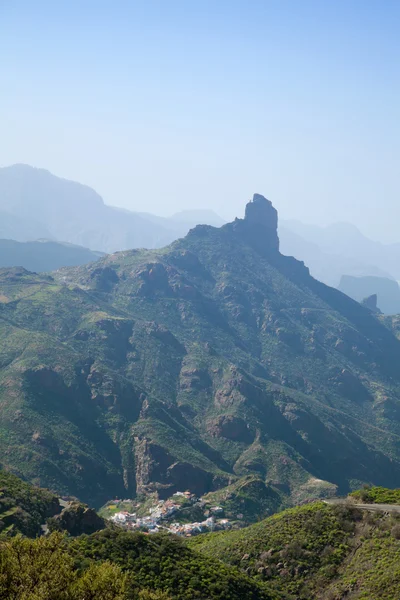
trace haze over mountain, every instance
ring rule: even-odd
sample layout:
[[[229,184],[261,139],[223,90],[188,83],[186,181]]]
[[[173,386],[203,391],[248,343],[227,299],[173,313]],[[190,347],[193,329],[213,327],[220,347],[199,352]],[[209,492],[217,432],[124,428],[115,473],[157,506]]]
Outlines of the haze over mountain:
[[[319,279],[331,285],[338,286],[341,275],[388,277],[400,280],[400,243],[386,244],[372,240],[363,235],[356,226],[349,223],[336,223],[326,227],[305,224],[295,220],[285,220],[280,227],[283,252],[293,253],[297,258],[307,261],[313,275]]]
[[[140,211],[134,212],[105,205],[101,197],[89,187],[57,177],[42,169],[36,169],[23,164],[0,169],[0,238],[28,241],[39,239],[51,239],[83,246],[96,251],[111,252],[140,247],[153,248],[162,246],[184,235],[193,227],[202,223],[217,226],[223,225],[223,220],[211,210],[184,210],[167,218]],[[385,245],[368,239],[352,224],[338,223],[325,228],[307,225],[296,221],[283,221],[280,227],[281,248],[284,254],[291,255],[307,263],[314,277],[337,288],[342,275],[400,278],[400,244]]]
[[[155,491],[165,496],[182,487],[201,493],[223,486],[253,472],[268,486],[292,502],[359,486],[365,482],[400,486],[400,456],[397,441],[400,435],[400,342],[371,312],[343,294],[313,279],[303,263],[279,253],[276,211],[264,197],[256,195],[246,208],[246,217],[217,228],[202,225],[192,229],[186,237],[161,250],[126,251],[107,256],[87,266],[58,270],[52,277],[35,275],[20,269],[1,270],[0,337],[1,346],[0,395],[2,418],[0,425],[0,452],[4,466],[40,484],[98,503],[116,495],[124,497]]]
[[[376,295],[378,307],[384,314],[391,315],[395,315],[400,314],[400,288],[397,282],[387,278],[367,276],[365,277],[354,277],[346,275],[341,278],[339,286],[340,290],[359,302],[372,295]]]
[[[18,242],[14,240],[6,239],[0,239],[0,267],[12,267],[21,266],[28,270],[36,272],[43,272],[55,270],[67,266],[76,266],[85,264],[97,260],[104,254],[100,252],[94,252],[86,248],[70,244],[46,240],[26,242]]]
[[[393,278],[390,273],[376,265],[373,261],[369,263],[367,257],[366,259],[354,257],[352,251],[348,254],[335,252],[334,250],[323,250],[316,241],[310,241],[310,239],[302,236],[290,229],[291,223],[287,224],[285,223],[279,227],[279,234],[281,242],[281,249],[284,254],[294,256],[300,260],[304,261],[310,269],[311,274],[317,279],[333,287],[338,287],[343,274],[357,277],[368,276],[374,276],[386,278]],[[340,233],[337,238],[339,246],[340,244]],[[307,235],[306,227],[303,235]]]
[[[44,238],[67,242],[86,247],[96,251],[112,252],[119,250],[141,247],[160,247],[187,233],[188,229],[197,224],[198,212],[187,211],[176,218],[169,219],[142,213],[136,213],[105,205],[102,199],[93,189],[81,184],[56,177],[44,169],[38,169],[25,165],[15,165],[0,169],[0,211],[7,214],[7,220],[0,227],[1,237],[24,241]],[[199,212],[216,223],[222,222],[212,211]]]
[[[42,239],[51,239],[52,237],[46,226],[29,218],[25,218],[0,210],[0,239],[11,239],[23,242],[28,241]]]

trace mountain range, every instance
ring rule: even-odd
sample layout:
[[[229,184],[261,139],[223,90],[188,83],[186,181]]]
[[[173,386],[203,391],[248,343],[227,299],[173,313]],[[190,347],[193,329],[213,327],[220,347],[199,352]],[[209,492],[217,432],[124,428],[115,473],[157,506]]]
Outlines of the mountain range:
[[[279,230],[282,253],[291,255],[305,262],[310,269],[311,274],[317,279],[333,287],[338,287],[342,276],[363,277],[367,276],[391,279],[398,277],[397,258],[400,250],[396,245],[386,246],[366,238],[354,227],[349,224],[334,224],[328,228],[316,227],[310,227],[294,221],[284,221]],[[330,243],[326,243],[324,239],[325,234]]]
[[[354,488],[366,482],[385,485],[400,485],[400,457],[398,447],[400,433],[399,376],[400,344],[390,328],[354,300],[314,279],[301,261],[280,254],[276,211],[267,199],[257,195],[247,205],[245,217],[218,228],[202,225],[191,230],[187,236],[162,249],[125,251],[106,256],[89,265],[61,269],[49,275],[37,275],[20,268],[0,270],[0,404],[1,408],[0,445],[3,466],[29,480],[99,505],[107,498],[157,492],[162,498],[183,487],[200,494],[232,483],[249,474],[257,474],[272,491],[290,503]]]
[[[27,269],[34,272],[42,272],[51,271],[66,266],[76,266],[86,264],[98,260],[104,253],[92,251],[86,248],[71,244],[46,240],[41,240],[26,242],[20,242],[9,239],[0,239],[0,267],[7,267],[22,266]]]
[[[52,175],[49,171],[34,168],[27,165],[15,165],[0,169],[0,238],[11,239],[22,242],[44,239],[65,242],[85,247],[95,251],[110,252],[140,247],[154,248],[162,246],[186,234],[189,229],[197,224],[199,217],[214,225],[222,225],[224,221],[211,211],[184,211],[169,218],[164,218],[141,212],[134,212],[105,205],[101,197],[90,187]]]
[[[223,220],[211,210],[186,210],[167,218],[140,211],[134,212],[105,205],[103,200],[93,189],[75,182],[59,178],[44,169],[37,169],[24,164],[0,169],[0,239],[28,242],[43,240],[63,243],[64,247],[57,248],[48,267],[41,257],[46,247],[24,249],[7,246],[7,262],[0,262],[5,266],[20,266],[39,271],[80,264],[93,260],[86,248],[107,253],[141,247],[150,248],[161,247],[185,235],[193,227],[201,223],[216,226],[224,225]],[[361,277],[370,276],[400,280],[400,244],[384,244],[367,239],[355,226],[345,223],[337,223],[324,228],[305,224],[297,221],[282,221],[279,231],[282,252],[304,261],[310,269],[311,274],[321,281],[335,287],[339,286],[342,275]],[[78,258],[78,248],[68,254],[65,243],[82,247]],[[32,261],[25,262],[24,252],[32,250]],[[33,259],[38,251],[38,261]]]
[[[376,295],[377,299],[378,308],[383,314],[392,315],[400,314],[400,288],[398,282],[388,278],[368,276],[362,277],[354,277],[347,275],[343,275],[340,280],[339,289],[354,299],[360,302],[371,296]]]

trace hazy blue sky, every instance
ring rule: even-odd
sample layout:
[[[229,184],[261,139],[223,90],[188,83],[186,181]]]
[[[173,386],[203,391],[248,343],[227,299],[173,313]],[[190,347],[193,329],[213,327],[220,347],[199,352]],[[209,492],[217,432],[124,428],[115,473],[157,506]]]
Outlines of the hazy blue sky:
[[[399,172],[400,144],[400,1],[383,0],[246,0],[161,0],[68,0],[0,0],[0,166],[21,162],[47,168],[56,174],[92,185],[107,203],[167,215],[184,208],[210,207],[228,219],[243,212],[243,203],[256,190],[273,200],[282,217],[320,223],[347,220],[358,224],[366,233],[385,240],[400,240],[400,193]]]

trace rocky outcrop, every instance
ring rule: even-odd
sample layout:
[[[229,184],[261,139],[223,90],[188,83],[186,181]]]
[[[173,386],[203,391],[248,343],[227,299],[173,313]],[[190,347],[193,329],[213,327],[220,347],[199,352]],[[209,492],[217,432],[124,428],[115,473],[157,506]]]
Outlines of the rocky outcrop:
[[[153,263],[146,265],[145,269],[141,270],[137,275],[141,281],[138,291],[138,295],[147,297],[159,293],[166,295],[170,295],[172,291],[170,287],[168,273],[164,265],[160,263]]]
[[[376,314],[382,314],[382,311],[379,309],[378,304],[378,298],[377,294],[373,294],[363,299],[362,304],[372,312]]]
[[[213,482],[213,476],[208,472],[187,462],[174,460],[173,456],[166,450],[160,446],[146,439],[135,438],[136,472],[137,492],[146,494],[157,491],[160,498],[166,498],[172,495],[174,492],[188,489],[197,494],[201,495],[207,492],[211,489]]]
[[[49,528],[55,530],[67,531],[70,535],[75,536],[85,534],[89,535],[105,528],[106,526],[106,521],[96,513],[94,509],[90,508],[85,505],[78,502],[73,502],[68,505],[60,514],[49,521]]]
[[[230,440],[245,443],[251,443],[254,438],[254,432],[252,432],[250,426],[242,419],[238,417],[230,415],[225,416],[221,416],[209,424],[209,432],[216,437],[223,437]]]
[[[235,232],[240,234],[247,242],[258,250],[261,254],[277,254],[279,251],[279,240],[277,231],[278,223],[278,217],[277,212],[270,201],[260,194],[254,194],[252,199],[246,206],[244,219],[237,219],[232,223],[225,226],[227,228],[231,228]]]
[[[2,413],[0,443],[1,462],[32,480],[39,477],[42,484],[97,505],[118,494],[131,498],[137,491],[166,493],[196,485],[202,492],[226,478],[255,472],[288,486],[289,493],[310,475],[339,484],[343,493],[354,479],[400,486],[400,452],[397,446],[398,418],[393,418],[400,394],[400,343],[376,316],[337,290],[328,287],[310,277],[302,263],[279,253],[276,212],[268,200],[256,194],[246,208],[245,217],[221,228],[201,226],[169,248],[158,251],[127,252],[100,260],[96,265],[55,273],[53,282],[23,271],[10,282],[0,271],[0,292],[11,301],[0,305],[2,320],[0,373]],[[376,426],[388,433],[383,447],[376,435]],[[101,281],[114,283],[111,294],[101,291]],[[382,402],[390,390],[394,408]]]
[[[253,200],[246,205],[245,214],[245,221],[252,230],[253,232],[257,230],[267,238],[268,245],[273,249],[277,251],[279,250],[279,239],[277,234],[278,220],[278,214],[272,203],[263,196],[259,194],[253,194]]]
[[[182,368],[180,375],[180,390],[197,391],[210,389],[212,385],[212,380],[207,370],[203,369],[200,369],[188,366]]]
[[[97,291],[107,292],[111,291],[114,286],[119,282],[119,278],[115,270],[110,267],[106,267],[102,268],[100,267],[93,270],[91,274],[92,281],[95,289],[99,290]]]

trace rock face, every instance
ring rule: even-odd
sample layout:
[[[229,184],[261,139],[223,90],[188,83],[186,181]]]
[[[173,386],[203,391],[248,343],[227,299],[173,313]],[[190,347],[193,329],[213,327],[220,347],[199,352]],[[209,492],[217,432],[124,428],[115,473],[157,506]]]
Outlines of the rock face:
[[[379,309],[378,304],[378,298],[377,294],[371,294],[373,295],[367,297],[363,299],[362,304],[372,312],[378,314],[382,314],[382,311]]]
[[[246,205],[245,214],[245,221],[252,230],[253,232],[258,231],[260,232],[260,236],[265,236],[272,249],[279,250],[279,241],[277,233],[278,223],[278,214],[272,203],[263,196],[259,194],[253,194],[253,200]]]
[[[270,201],[260,194],[254,194],[252,200],[246,206],[244,219],[236,219],[234,223],[228,226],[233,226],[234,230],[241,233],[245,237],[246,241],[252,245],[264,254],[275,253],[279,252],[279,240],[277,231],[278,223],[278,217],[277,212]]]
[[[54,529],[58,529],[63,531],[67,531],[70,535],[75,536],[85,534],[89,535],[105,528],[106,526],[106,521],[97,514],[95,510],[84,505],[78,502],[73,502],[68,507],[64,508],[60,515],[53,518],[52,524]]]
[[[240,442],[248,443],[255,437],[244,420],[233,416],[220,416],[217,420],[210,425],[209,429],[211,434],[220,437]]]

